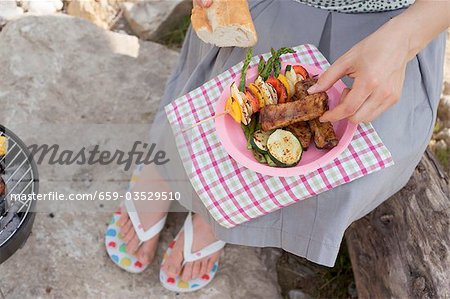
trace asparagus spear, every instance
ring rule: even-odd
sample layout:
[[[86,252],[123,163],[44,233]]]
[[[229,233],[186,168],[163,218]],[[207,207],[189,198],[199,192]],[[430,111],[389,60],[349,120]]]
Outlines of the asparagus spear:
[[[239,88],[241,92],[245,92],[247,70],[253,56],[253,48],[248,48],[241,72],[241,79]]]

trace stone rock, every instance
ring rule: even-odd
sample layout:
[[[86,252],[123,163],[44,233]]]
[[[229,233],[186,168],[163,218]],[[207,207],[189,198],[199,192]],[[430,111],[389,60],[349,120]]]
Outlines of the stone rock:
[[[124,16],[134,33],[141,38],[147,40],[157,41],[173,29],[183,17],[190,15],[192,7],[192,1],[188,0],[182,0],[160,1],[145,1],[136,3],[126,2],[123,4]]]
[[[2,23],[5,24],[6,22],[11,20],[23,14],[23,10],[22,8],[17,6],[17,4],[15,0],[4,0],[0,1],[0,27]]]
[[[438,113],[438,117],[444,127],[449,128],[450,128],[450,95],[443,95],[441,99],[439,104]]]
[[[440,132],[436,134],[435,139],[437,140],[444,141],[450,148],[450,128],[444,128],[444,129],[440,131]]]
[[[69,2],[67,9],[67,13],[70,15],[83,18],[92,22],[102,28],[107,29],[109,28],[117,12],[112,6],[110,6],[107,0],[73,0]]]
[[[60,0],[22,0],[21,3],[22,3],[22,7],[28,12],[36,14],[51,14],[61,10],[63,7],[63,2]]]
[[[312,297],[302,291],[298,289],[292,289],[294,290],[290,290],[288,294],[289,299],[312,299]]]
[[[445,81],[444,83],[443,94],[446,95],[450,95],[450,82]],[[446,66],[446,67],[450,67],[450,66]]]
[[[440,152],[446,151],[450,146],[443,140],[442,139],[438,141],[435,141],[434,145],[434,149],[433,147],[435,153]]]
[[[162,96],[165,83],[178,58],[178,53],[153,42],[141,42],[136,38],[104,30],[83,19],[60,15],[56,16],[28,16],[9,22],[0,33],[0,119],[3,124],[22,136],[15,128],[21,123],[34,138],[44,138],[39,135],[48,131],[45,127],[54,128],[66,126],[70,129],[80,123],[91,124],[103,124],[108,127],[118,124],[136,124],[144,130],[152,119]],[[165,249],[178,231],[184,220],[184,213],[171,213],[166,228],[162,233],[155,261],[145,272],[139,275],[130,274],[113,265],[106,253],[103,241],[106,226],[118,202],[111,202],[113,207],[107,209],[107,205],[92,204],[84,210],[66,208],[70,205],[65,203],[56,213],[44,210],[39,202],[41,213],[37,213],[32,235],[21,249],[0,266],[1,279],[0,294],[7,298],[177,298],[175,294],[164,289],[159,282],[159,265]],[[181,296],[188,299],[269,298],[281,298],[273,272],[268,275],[268,269],[255,248],[227,245],[220,261],[220,270],[212,283],[200,291]],[[125,191],[129,176],[119,174],[116,167],[110,166],[89,168],[73,174],[74,181],[61,183],[60,177],[53,175],[53,181],[42,182],[40,192],[45,193],[64,188],[65,194],[74,193],[78,194],[94,190],[110,191],[109,186]],[[49,165],[40,167],[41,174],[52,173]],[[89,141],[96,142],[91,129],[88,136]],[[68,139],[79,140],[73,132]]]
[[[8,23],[0,34],[0,91],[0,118],[3,125],[22,123],[26,123],[29,115],[34,114],[33,121],[37,123],[71,122],[68,114],[82,122],[110,122],[114,120],[119,123],[148,123],[158,107],[166,80],[177,60],[178,54],[158,44],[150,42],[141,42],[135,37],[103,30],[87,21],[61,14],[57,16],[27,16]],[[112,113],[107,109],[117,109],[117,115]]]

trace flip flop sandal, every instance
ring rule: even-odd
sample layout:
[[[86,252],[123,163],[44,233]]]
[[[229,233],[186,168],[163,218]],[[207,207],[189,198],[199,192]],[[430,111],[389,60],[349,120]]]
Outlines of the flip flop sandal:
[[[211,271],[199,278],[190,280],[186,282],[182,280],[180,276],[174,277],[169,277],[162,269],[163,264],[172,251],[174,246],[178,239],[181,232],[184,231],[184,246],[183,253],[184,257],[183,266],[189,262],[193,262],[208,256],[222,249],[226,243],[220,240],[213,243],[196,252],[192,252],[193,233],[192,216],[190,212],[186,219],[183,227],[172,242],[169,245],[164,255],[161,266],[160,273],[160,283],[167,289],[176,292],[192,292],[200,289],[204,287],[212,281],[218,269],[218,261],[216,261]]]
[[[142,225],[137,212],[136,211],[133,200],[125,200],[123,205],[114,214],[105,234],[105,243],[106,249],[112,261],[121,268],[132,273],[140,273],[145,270],[148,265],[142,264],[134,255],[127,252],[126,249],[126,244],[123,239],[119,236],[120,228],[116,223],[120,218],[122,213],[128,213],[134,229],[140,241],[139,247],[144,242],[152,238],[160,232],[164,227],[167,215],[147,230],[145,231]],[[129,188],[130,190],[135,179],[132,178]]]

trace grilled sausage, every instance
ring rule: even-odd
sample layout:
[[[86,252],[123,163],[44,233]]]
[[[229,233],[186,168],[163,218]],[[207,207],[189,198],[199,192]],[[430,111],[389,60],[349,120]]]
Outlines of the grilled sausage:
[[[311,120],[319,117],[327,111],[328,107],[328,98],[326,93],[316,93],[318,94],[308,95],[304,100],[274,105],[268,105],[262,108],[260,112],[260,118],[261,126],[264,131],[285,127],[298,122]]]
[[[329,122],[321,122],[317,119],[308,121],[308,123],[314,136],[314,141],[317,148],[322,149],[330,149],[336,146],[339,141],[334,131],[332,124]]]
[[[293,124],[289,125],[286,129],[294,134],[299,140],[302,146],[303,150],[307,150],[311,142],[312,134],[311,130],[308,124],[309,123],[302,121],[304,122],[300,122]]]

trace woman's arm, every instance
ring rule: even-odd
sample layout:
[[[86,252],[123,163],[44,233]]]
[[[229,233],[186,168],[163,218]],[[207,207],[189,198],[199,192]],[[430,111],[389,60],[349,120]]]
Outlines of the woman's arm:
[[[441,32],[450,26],[450,0],[418,0],[403,13],[389,21],[372,34],[357,44],[342,56],[325,72],[321,75],[317,83],[309,89],[310,93],[325,91],[331,87],[336,81],[347,75],[355,80],[351,89],[346,89],[342,94],[340,103],[333,109],[327,112],[321,117],[320,121],[334,121],[347,118],[356,123],[371,121],[397,102],[401,95],[406,67],[407,63]]]

